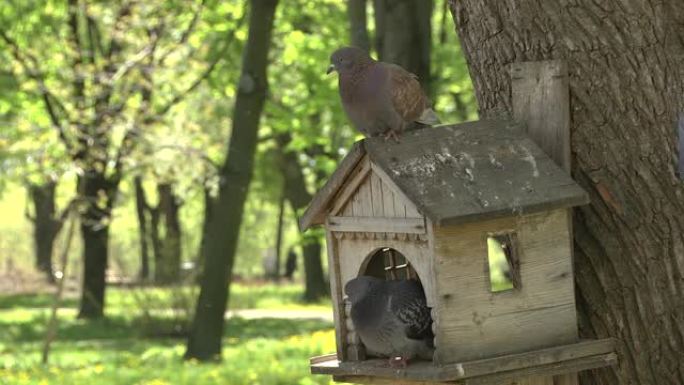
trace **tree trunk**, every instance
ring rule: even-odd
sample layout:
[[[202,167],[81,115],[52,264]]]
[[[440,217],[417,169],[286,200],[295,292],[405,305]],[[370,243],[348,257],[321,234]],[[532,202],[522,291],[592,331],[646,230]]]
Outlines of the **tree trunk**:
[[[134,178],[134,185],[136,201],[136,213],[139,225],[139,239],[141,255],[141,264],[140,277],[144,282],[150,279],[150,268],[148,238],[148,221],[146,213],[149,206],[147,202],[144,189],[142,185],[142,179],[139,175]]]
[[[108,208],[101,207],[99,197],[113,195],[108,193],[112,187],[101,173],[90,171],[86,171],[79,184],[82,189],[81,196],[83,196],[87,204],[86,210],[81,215],[81,229],[83,244],[83,257],[84,261],[82,295],[78,317],[88,319],[100,318],[104,316],[105,295],[106,281],[105,276],[108,263],[108,250],[109,228],[111,216]]]
[[[375,34],[375,47],[378,54],[378,58],[382,61],[398,64],[407,70],[417,75],[423,87],[429,96],[431,75],[430,68],[431,28],[431,18],[433,7],[433,0],[374,0],[375,20],[376,29]]]
[[[284,150],[292,139],[290,134],[283,134],[277,138],[281,169],[286,181],[285,186],[285,195],[292,207],[295,213],[305,208],[311,201],[313,197],[308,191],[306,187],[306,181],[300,165],[294,152],[285,152]],[[321,259],[321,241],[316,237],[305,237],[300,232],[300,237],[303,237],[302,242],[302,250],[305,278],[305,287],[304,300],[309,301],[316,301],[328,295],[328,286],[326,282]]]
[[[181,228],[179,216],[179,212],[180,206],[176,197],[170,184],[160,183],[157,187],[159,199],[158,209],[158,215],[163,216],[164,220],[164,237],[160,239],[158,231],[159,219],[155,220],[157,242],[160,242],[157,250],[159,254],[155,254],[155,282],[161,284],[167,284],[178,282],[180,277],[181,251]]]
[[[219,173],[222,180],[217,200],[208,230],[206,246],[205,265],[201,285],[201,289],[185,355],[186,359],[195,358],[201,360],[208,360],[220,358],[225,313],[241,221],[246,197],[252,175],[260,117],[267,94],[267,72],[268,58],[277,0],[253,0],[251,4],[248,40],[243,53],[242,71],[233,113],[233,123],[227,157]]]
[[[204,257],[206,254],[206,245],[208,241],[209,225],[212,217],[213,207],[216,201],[214,197],[212,197],[209,187],[204,187],[203,193],[204,199],[204,208],[202,230],[199,251],[196,261],[195,273],[197,274],[197,279],[199,282],[203,272],[204,262]]]
[[[55,192],[57,183],[53,181],[49,181],[44,184],[31,184],[28,188],[30,197],[33,203],[34,209],[34,215],[31,219],[33,223],[34,232],[35,267],[44,274],[50,283],[54,282],[52,263],[52,258],[54,242],[58,234],[61,227],[61,222],[56,218],[55,197]]]
[[[275,252],[275,268],[274,273],[272,278],[277,281],[280,277],[281,257],[281,253],[284,221],[285,205],[286,196],[283,190],[281,196],[279,203],[278,217],[276,233]]]
[[[679,0],[652,1],[646,0],[596,2],[587,0],[550,4],[534,0],[504,1],[459,0],[449,2],[468,63],[482,117],[511,113],[509,63],[560,58],[568,63],[570,87],[574,177],[591,196],[592,205],[575,210],[575,266],[581,334],[585,336],[614,337],[618,340],[619,366],[582,375],[583,383],[608,384],[684,384],[684,198],[684,186],[675,174],[677,140],[674,128],[677,117],[684,109],[684,8]]]
[[[350,24],[350,37],[351,45],[362,49],[369,53],[370,50],[370,41],[367,26],[367,13],[366,8],[367,4],[367,0],[348,0],[347,5],[347,11]]]
[[[320,239],[316,237],[306,237],[302,246],[303,256],[303,261],[305,273],[305,291],[303,297],[304,301],[313,302],[320,300],[328,295],[328,285],[324,278],[321,253],[322,248]]]

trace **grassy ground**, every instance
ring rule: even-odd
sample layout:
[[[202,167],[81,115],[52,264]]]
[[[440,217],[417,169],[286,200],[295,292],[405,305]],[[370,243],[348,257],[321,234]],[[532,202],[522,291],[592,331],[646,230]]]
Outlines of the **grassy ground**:
[[[272,318],[247,320],[234,317],[227,321],[224,339],[223,363],[205,364],[182,361],[186,341],[182,335],[185,322],[179,294],[170,289],[147,288],[143,289],[116,289],[108,291],[108,319],[92,322],[75,320],[76,299],[67,299],[61,312],[59,335],[53,346],[48,367],[40,364],[40,352],[51,298],[44,294],[26,294],[0,297],[0,384],[104,384],[130,384],[143,385],[186,384],[328,384],[330,379],[324,376],[311,376],[308,371],[309,356],[334,352],[334,336],[331,323],[315,319],[292,320]],[[296,301],[301,294],[301,288],[294,285],[270,285],[248,286],[236,285],[232,292],[233,308],[290,309],[329,309],[327,304],[302,305]],[[159,311],[145,311],[144,307],[156,307]],[[176,306],[176,310],[167,309]]]

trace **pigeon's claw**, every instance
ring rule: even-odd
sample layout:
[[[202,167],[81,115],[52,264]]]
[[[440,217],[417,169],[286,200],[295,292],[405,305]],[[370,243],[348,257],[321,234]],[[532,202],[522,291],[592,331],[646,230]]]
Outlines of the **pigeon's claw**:
[[[389,129],[389,130],[385,132],[384,137],[385,141],[390,140],[388,139],[393,139],[396,143],[400,143],[399,137],[397,131],[396,131],[393,129]]]
[[[394,357],[390,357],[389,359],[389,363],[390,367],[397,368],[401,368],[405,369],[408,365],[409,358],[408,357],[400,356],[396,356]]]

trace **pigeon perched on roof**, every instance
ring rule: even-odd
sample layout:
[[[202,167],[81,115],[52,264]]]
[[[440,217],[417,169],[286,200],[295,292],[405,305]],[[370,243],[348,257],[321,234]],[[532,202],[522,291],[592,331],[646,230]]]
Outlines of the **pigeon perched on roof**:
[[[406,366],[408,360],[416,357],[432,361],[434,351],[432,325],[430,310],[427,306],[426,299],[420,283],[414,280],[385,281],[374,277],[366,276],[360,276],[349,281],[345,286],[345,292],[351,304],[351,316],[356,332],[365,346],[368,353],[375,356],[390,358],[390,365],[400,361],[402,366]]]
[[[438,117],[430,107],[429,101],[415,75],[394,64],[375,61],[364,50],[354,47],[344,47],[334,52],[331,56],[328,72],[337,71],[339,75],[339,90],[344,110],[355,127],[365,135],[371,137],[383,135],[387,138],[392,137],[396,139],[404,130],[419,127],[423,125],[435,125],[439,123]]]

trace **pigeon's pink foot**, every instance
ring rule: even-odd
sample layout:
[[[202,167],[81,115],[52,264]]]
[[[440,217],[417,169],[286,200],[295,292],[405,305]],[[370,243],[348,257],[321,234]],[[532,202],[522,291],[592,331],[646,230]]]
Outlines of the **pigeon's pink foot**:
[[[389,130],[385,132],[384,137],[385,141],[392,139],[397,143],[399,143],[400,142],[399,137],[397,133],[394,129],[389,129]]]
[[[409,358],[401,356],[397,356],[395,357],[390,357],[389,359],[389,363],[390,367],[396,368],[400,367],[405,369],[408,365]]]

